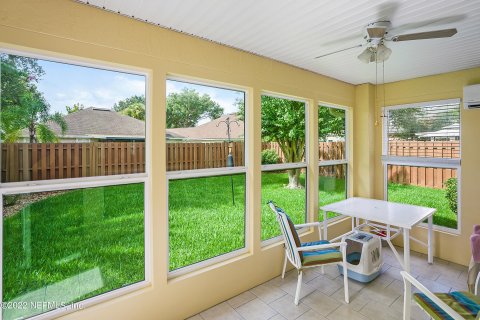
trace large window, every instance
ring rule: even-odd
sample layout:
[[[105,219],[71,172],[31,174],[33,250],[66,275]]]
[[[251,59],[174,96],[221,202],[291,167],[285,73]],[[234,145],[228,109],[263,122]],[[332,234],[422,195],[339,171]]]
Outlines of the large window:
[[[262,162],[262,212],[261,237],[262,241],[276,237],[281,234],[275,214],[269,207],[267,201],[272,200],[285,210],[295,224],[304,223],[307,217],[306,200],[307,179],[305,171],[307,165],[306,158],[306,102],[276,96],[262,95],[261,102]]]
[[[348,166],[347,143],[347,121],[348,114],[346,109],[335,106],[331,106],[319,105],[318,110],[319,156],[319,207],[335,202],[346,199],[347,195],[347,174]],[[328,211],[327,218],[333,218],[339,215]],[[323,221],[323,211],[319,212],[319,221]]]
[[[0,186],[3,218],[2,255],[2,275],[3,319],[26,318],[57,309],[74,310],[107,298],[106,293],[117,290],[117,294],[135,289],[149,278],[145,271],[145,212],[147,172],[145,122],[147,117],[145,96],[146,76],[142,75],[81,66],[3,53],[1,57],[1,103],[0,108],[1,148],[1,175]]]
[[[185,273],[193,268],[227,258],[245,247],[245,201],[246,171],[244,151],[245,133],[245,95],[243,91],[169,79],[167,83],[167,110],[166,151],[168,178],[169,270],[175,274]],[[210,259],[220,257],[214,261]]]
[[[460,114],[459,99],[430,102],[401,106],[386,107],[384,113],[384,126],[383,159],[385,166],[385,175],[386,197],[389,201],[393,201],[436,208],[437,211],[433,217],[434,224],[439,228],[458,229],[458,217],[460,213],[458,187],[460,175]]]

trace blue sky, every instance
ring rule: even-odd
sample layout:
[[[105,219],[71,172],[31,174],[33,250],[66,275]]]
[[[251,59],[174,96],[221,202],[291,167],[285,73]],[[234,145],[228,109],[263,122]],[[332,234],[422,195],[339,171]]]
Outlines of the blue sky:
[[[113,108],[114,103],[134,95],[140,95],[145,94],[145,85],[146,79],[144,76],[87,67],[47,61],[43,60],[38,60],[39,65],[44,69],[45,74],[39,82],[38,87],[50,104],[52,113],[57,111],[66,114],[66,105],[71,106],[76,103],[80,103],[87,107]],[[200,94],[207,94],[224,108],[225,113],[235,112],[233,104],[237,97],[243,98],[243,92],[236,91],[169,80],[167,83],[167,94],[174,92],[180,92],[184,87],[196,89]]]

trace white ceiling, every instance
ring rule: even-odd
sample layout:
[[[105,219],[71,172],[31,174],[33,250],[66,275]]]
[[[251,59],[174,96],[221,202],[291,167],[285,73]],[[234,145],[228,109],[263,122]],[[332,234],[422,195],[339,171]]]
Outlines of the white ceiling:
[[[457,28],[458,33],[449,38],[386,43],[393,51],[389,60],[385,64],[385,81],[389,82],[464,69],[480,66],[480,0],[400,0],[396,1],[348,0],[200,0],[169,1],[165,0],[77,0],[94,6],[157,24],[164,27],[190,34],[280,61],[354,84],[369,82],[375,83],[375,64],[364,64],[355,57],[365,48],[357,48],[319,59],[314,57],[333,51],[363,43],[363,29],[369,23],[386,19],[392,22],[390,35],[450,28]],[[379,64],[379,77],[381,73]]]

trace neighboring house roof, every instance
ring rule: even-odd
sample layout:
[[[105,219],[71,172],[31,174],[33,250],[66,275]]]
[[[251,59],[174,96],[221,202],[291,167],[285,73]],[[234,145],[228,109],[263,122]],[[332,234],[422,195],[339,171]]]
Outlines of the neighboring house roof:
[[[60,127],[55,123],[49,121],[48,126],[60,137],[91,138],[97,139],[116,138],[145,138],[145,122],[131,117],[120,114],[110,109],[90,107],[70,114],[65,115],[64,118],[67,124],[67,131],[62,136]],[[28,137],[28,130],[22,130],[22,136]]]
[[[227,114],[211,121],[195,127],[183,128],[173,128],[167,129],[167,138],[174,139],[204,140],[224,140],[228,139],[227,130],[227,126],[225,122],[228,118],[230,122],[230,135],[232,140],[241,139],[244,137],[244,122],[238,119],[237,114]]]
[[[457,122],[456,124],[452,124],[448,126],[446,126],[439,130],[430,132],[426,132],[415,134],[419,137],[424,138],[445,137],[456,137],[460,136],[460,126]]]

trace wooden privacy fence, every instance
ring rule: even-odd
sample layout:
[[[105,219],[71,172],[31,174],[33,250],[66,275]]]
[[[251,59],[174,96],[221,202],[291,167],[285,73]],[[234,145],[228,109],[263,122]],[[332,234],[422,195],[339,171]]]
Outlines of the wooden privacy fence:
[[[388,181],[392,183],[396,183],[436,188],[444,188],[445,183],[449,178],[456,177],[456,169],[420,167],[393,165],[388,165],[387,171],[388,175]],[[460,158],[460,145],[459,141],[389,141],[388,154],[392,156],[428,157],[441,158]]]
[[[37,144],[23,143],[3,144],[1,150],[1,182],[10,182],[70,178],[137,173],[145,171],[145,144],[141,142],[94,142],[92,143],[54,143]],[[227,159],[230,147],[235,167],[244,165],[244,142],[198,142],[194,143],[184,142],[167,143],[167,171],[225,167],[227,164]],[[388,182],[439,188],[443,188],[446,180],[452,177],[456,177],[456,170],[452,169],[414,167],[408,166],[388,165]],[[447,158],[459,158],[459,145],[458,141],[436,142],[391,141],[389,145],[389,155],[408,156],[431,156]],[[334,160],[345,159],[345,142],[320,142],[319,147],[319,160]],[[320,167],[320,174],[324,176],[334,176],[342,179],[345,175],[345,165],[330,166]],[[275,150],[283,162],[284,156],[277,143],[268,142],[262,144],[262,150],[269,149]]]
[[[319,160],[340,160],[345,159],[346,154],[345,149],[345,142],[319,142]],[[279,156],[281,162],[284,162],[285,158],[283,153],[278,143],[274,142],[263,142],[262,145],[262,150],[271,149],[275,150]]]
[[[244,166],[244,142],[209,142],[205,143],[201,142],[195,143],[190,143],[180,142],[178,143],[167,143],[167,171],[182,170],[186,170],[210,168],[226,167],[230,146],[234,162],[234,166]]]
[[[392,156],[426,157],[443,158],[460,158],[460,145],[459,141],[397,141],[393,140],[388,142],[388,154]]]
[[[145,171],[145,162],[144,158],[145,146],[143,142],[95,142],[93,143],[23,143],[3,144],[1,152],[1,182],[8,182],[56,179],[136,173]]]

